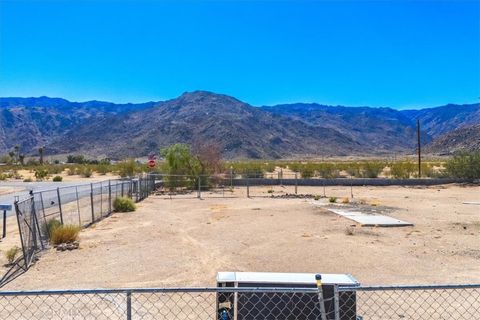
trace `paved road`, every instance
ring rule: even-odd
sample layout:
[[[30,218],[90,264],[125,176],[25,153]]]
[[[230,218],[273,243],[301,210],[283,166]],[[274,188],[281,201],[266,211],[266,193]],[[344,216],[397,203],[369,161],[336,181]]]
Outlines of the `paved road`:
[[[23,197],[27,196],[30,190],[32,190],[35,192],[53,189],[55,189],[58,187],[63,187],[76,186],[84,184],[89,184],[90,182],[52,182],[48,181],[44,182],[14,182],[11,181],[7,182],[0,182],[0,187],[12,187],[18,190],[14,192],[8,194],[0,195],[0,204],[11,204],[13,208],[13,203],[16,196]],[[11,211],[6,214],[10,215],[15,212]],[[92,180],[91,182],[98,182]]]

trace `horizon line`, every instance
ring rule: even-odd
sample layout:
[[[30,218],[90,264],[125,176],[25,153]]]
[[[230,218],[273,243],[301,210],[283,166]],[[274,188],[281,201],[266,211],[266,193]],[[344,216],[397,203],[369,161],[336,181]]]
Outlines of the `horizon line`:
[[[465,105],[475,105],[480,104],[480,102],[468,102],[458,103],[450,102],[443,104],[434,106],[402,107],[379,106],[361,105],[351,106],[353,105],[333,104],[327,104],[316,102],[296,101],[298,102],[284,102],[272,104],[255,105],[251,104],[232,95],[205,90],[196,90],[192,91],[186,91],[176,97],[160,100],[152,100],[137,102],[125,102],[91,99],[75,101],[75,99],[71,100],[66,98],[43,95],[39,96],[28,96],[24,97],[18,96],[0,96],[0,99],[39,99],[43,98],[64,100],[70,103],[75,103],[82,104],[90,102],[108,103],[118,105],[136,105],[150,103],[160,103],[176,99],[187,93],[193,93],[200,92],[226,96],[236,99],[253,107],[259,108],[266,107],[271,107],[283,105],[285,106],[299,104],[312,105],[316,105],[330,107],[360,108],[385,109],[391,109],[399,111],[418,110],[438,108],[450,105],[464,106]]]

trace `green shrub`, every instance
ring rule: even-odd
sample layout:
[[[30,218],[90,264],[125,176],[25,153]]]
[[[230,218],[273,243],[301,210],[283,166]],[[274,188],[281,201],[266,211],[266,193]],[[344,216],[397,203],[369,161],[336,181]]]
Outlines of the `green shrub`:
[[[337,201],[337,197],[329,197],[329,202],[332,203],[336,203]]]
[[[49,170],[48,168],[49,173],[53,174],[57,174],[57,175],[63,172],[64,168],[62,166],[56,165],[52,165],[54,166],[49,166]]]
[[[397,162],[394,162],[390,164],[390,173],[394,178],[403,179],[407,179],[411,177],[415,172],[417,167],[415,163],[407,161],[401,161]]]
[[[53,177],[52,181],[56,182],[60,182],[64,179],[62,177],[57,175],[58,176]]]
[[[7,260],[9,265],[13,264],[14,261],[20,251],[20,249],[18,246],[14,246],[5,252],[5,256]]]
[[[472,152],[470,153],[466,152],[462,152],[455,155],[452,159],[448,160],[445,164],[445,174],[450,177],[454,178],[469,179],[480,179],[480,152]]]
[[[96,167],[95,171],[99,174],[102,175],[106,175],[107,173],[111,171],[110,165],[106,164],[100,164]]]
[[[45,168],[38,168],[34,170],[34,175],[37,180],[44,180],[48,175],[48,170]]]
[[[0,181],[3,181],[7,179],[7,175],[3,173],[0,173]]]
[[[113,207],[115,212],[131,212],[136,210],[136,206],[132,199],[125,197],[119,197],[114,200]]]
[[[300,171],[301,177],[305,179],[313,178],[315,171],[313,167],[307,164],[302,166],[301,165]]]
[[[50,239],[53,231],[53,230],[57,228],[62,226],[61,222],[59,220],[55,219],[51,219],[46,222],[45,224],[45,221],[42,225],[42,230],[43,234],[48,235],[48,236]]]
[[[30,178],[27,178],[22,181],[28,183],[26,182],[30,182],[34,181]]]
[[[379,175],[383,170],[385,166],[385,163],[379,161],[375,161],[369,162],[371,161],[367,162],[366,162],[361,165],[361,176],[365,178],[377,178]]]
[[[135,175],[136,171],[136,164],[134,160],[132,159],[128,159],[117,164],[118,172],[119,176],[123,178],[128,177],[132,177]]]
[[[52,229],[50,233],[50,242],[54,245],[58,245],[64,243],[70,243],[78,240],[79,233],[81,228],[75,225],[62,225]]]
[[[88,166],[84,166],[81,170],[81,175],[86,178],[90,178],[92,176],[93,172],[93,170]]]
[[[319,195],[315,195],[314,198],[314,200],[318,201],[321,197]]]

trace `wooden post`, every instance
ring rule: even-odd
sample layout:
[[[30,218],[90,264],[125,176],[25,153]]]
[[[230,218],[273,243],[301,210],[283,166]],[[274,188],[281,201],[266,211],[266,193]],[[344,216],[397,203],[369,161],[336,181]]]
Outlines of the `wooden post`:
[[[418,178],[421,178],[421,141],[420,124],[419,119],[417,119],[417,136],[418,154]]]

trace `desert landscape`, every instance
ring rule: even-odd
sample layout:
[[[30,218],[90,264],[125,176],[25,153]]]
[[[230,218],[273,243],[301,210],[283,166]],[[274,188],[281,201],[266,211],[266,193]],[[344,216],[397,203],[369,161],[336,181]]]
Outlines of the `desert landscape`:
[[[116,213],[80,233],[80,250],[61,252],[52,248],[41,255],[39,261],[30,268],[28,272],[6,285],[5,289],[35,289],[199,286],[214,286],[216,273],[222,271],[318,272],[327,273],[350,273],[364,285],[387,284],[475,283],[480,281],[480,270],[478,266],[480,258],[480,225],[479,206],[462,203],[478,199],[480,187],[469,185],[443,185],[428,187],[353,187],[354,198],[346,205],[340,200],[350,196],[350,187],[326,187],[327,197],[338,197],[338,203],[329,203],[328,198],[313,199],[279,198],[289,191],[277,185],[272,193],[272,187],[254,187],[252,193],[258,197],[246,198],[246,188],[235,188],[230,197],[205,193],[201,200],[183,195],[179,198],[154,194],[139,204],[136,213]],[[347,206],[364,208],[413,223],[414,227],[362,227],[345,218],[332,213],[329,208]],[[302,186],[298,193],[323,194],[323,188]],[[1,250],[12,243],[2,242],[0,246]]]

